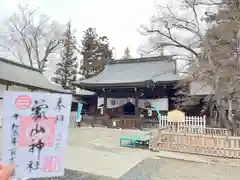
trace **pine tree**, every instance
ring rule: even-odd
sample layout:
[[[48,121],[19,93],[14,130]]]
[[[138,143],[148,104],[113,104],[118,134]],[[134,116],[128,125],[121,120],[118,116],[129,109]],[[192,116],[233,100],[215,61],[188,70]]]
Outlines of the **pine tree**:
[[[84,34],[82,42],[82,49],[81,53],[83,56],[83,64],[82,66],[83,74],[86,78],[91,74],[92,74],[93,69],[92,68],[92,63],[93,65],[95,58],[96,60],[96,53],[98,45],[98,34],[97,34],[95,29],[93,28],[88,28],[88,29],[84,31]]]
[[[81,69],[86,79],[87,78],[93,76],[97,74],[102,71],[107,61],[108,60],[112,59],[112,52],[109,48],[109,44],[108,39],[106,36],[100,37],[98,35],[95,28],[88,28],[84,33],[83,39],[82,42],[82,49],[81,53],[83,57],[83,61]]]
[[[72,31],[71,22],[69,21],[67,25],[67,29],[65,33],[63,35],[63,39],[62,43],[63,47],[63,50],[61,54],[61,61],[56,65],[57,67],[55,74],[55,77],[53,77],[53,81],[58,84],[59,84],[65,89],[67,89],[75,91],[75,87],[72,84],[72,82],[76,80],[77,68],[77,56],[75,55],[76,45],[76,40],[72,33]]]
[[[132,57],[130,53],[130,49],[127,47],[124,52],[124,57],[123,55],[122,59],[131,59]]]
[[[99,42],[98,49],[98,53],[100,53],[101,57],[104,61],[108,60],[112,60],[113,58],[113,56],[112,49],[110,49],[109,40],[106,36],[103,36],[99,38],[98,41]]]

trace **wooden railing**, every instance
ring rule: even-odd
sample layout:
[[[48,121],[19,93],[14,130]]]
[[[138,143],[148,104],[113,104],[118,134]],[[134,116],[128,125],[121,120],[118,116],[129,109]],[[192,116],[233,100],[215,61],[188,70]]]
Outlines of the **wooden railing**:
[[[191,133],[196,134],[214,135],[217,135],[230,136],[230,131],[228,129],[224,128],[218,128],[198,127],[192,126],[194,127],[177,126],[178,127],[174,126],[168,126],[164,129],[166,129],[170,132],[175,132],[187,134]]]
[[[137,118],[134,116],[123,116],[119,118],[110,118],[106,116],[83,116],[81,123],[81,125],[85,126],[91,126],[91,125],[95,126],[108,127],[114,128],[131,129],[140,129],[142,125],[142,119]],[[70,121],[69,126],[72,127],[76,127],[76,118],[73,114],[70,118]]]
[[[178,125],[176,126],[183,127],[181,126],[192,128],[192,127],[201,128],[205,128],[206,126],[206,117],[204,116],[185,116],[185,121],[183,122],[176,122],[178,123],[170,122],[168,120],[167,115],[163,115],[162,114],[161,119],[159,122],[159,127],[160,129],[169,126]]]
[[[221,130],[220,128],[206,128],[200,133],[186,133],[186,130],[184,133],[178,132],[173,131],[166,129],[155,130],[152,134],[150,140],[150,150],[157,151],[163,150],[197,154],[202,155],[218,156],[223,157],[240,158],[240,137],[236,137],[225,135],[227,133],[226,129]]]
[[[151,128],[149,129],[158,128],[165,128],[171,126],[181,127],[185,127],[185,131],[190,131],[197,132],[202,131],[202,130],[206,125],[205,121],[205,117],[186,116],[186,121],[175,124],[173,124],[167,120],[167,116],[166,115],[162,115],[160,121],[158,119],[154,119],[148,118],[150,119],[129,115],[128,117],[127,115],[116,118],[114,118],[106,116],[94,116],[92,115],[90,116],[86,115],[88,116],[83,116],[82,120],[81,125],[92,125],[96,126],[124,128],[130,129],[134,129]],[[70,127],[75,127],[76,113],[73,112],[70,119]],[[182,132],[183,130],[184,129],[180,129],[177,131]]]

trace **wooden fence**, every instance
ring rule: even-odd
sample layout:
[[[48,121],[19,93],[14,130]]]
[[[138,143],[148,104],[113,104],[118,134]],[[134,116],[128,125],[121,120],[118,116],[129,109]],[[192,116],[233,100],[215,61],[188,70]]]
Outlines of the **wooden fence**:
[[[184,133],[185,135],[190,133],[195,134],[202,134],[211,135],[215,135],[230,136],[230,134],[231,134],[229,130],[225,128],[212,128],[204,127],[206,128],[200,127],[196,127],[192,126],[194,127],[176,126],[178,127],[174,126],[169,126],[164,129],[166,130],[167,128],[168,132],[175,132]]]
[[[179,122],[177,123],[169,122],[167,118],[167,115],[162,115],[160,120],[159,123],[159,127],[160,129],[170,126],[183,127],[190,128],[195,129],[193,128],[200,130],[198,129],[202,129],[206,127],[206,117],[204,116],[185,116],[185,122]]]
[[[90,125],[92,123],[97,126],[106,126],[110,127],[114,125],[113,121],[116,121],[116,126],[120,128],[134,129],[135,128],[161,128],[159,129],[165,128],[170,126],[183,127],[189,128],[189,130],[196,131],[202,131],[206,126],[206,120],[205,116],[186,116],[185,118],[185,122],[173,123],[168,121],[167,119],[167,115],[162,115],[160,119],[161,120],[155,119],[150,119],[138,118],[134,116],[123,116],[119,118],[111,119],[109,119],[105,116],[99,116],[94,118],[94,116],[84,116],[83,119],[82,124]],[[76,127],[76,112],[72,112],[70,117],[70,121],[69,126],[72,127]],[[179,129],[180,133],[181,129]]]
[[[227,129],[213,128],[206,128],[200,133],[188,133],[187,131],[183,132],[175,132],[175,130],[163,129],[159,129],[152,133],[150,140],[150,150],[157,151],[163,150],[181,152],[186,153],[190,153],[202,155],[206,155],[223,157],[238,158],[240,159],[240,137],[229,136]]]
[[[141,119],[139,119],[134,116],[125,116],[118,118],[109,119],[108,117],[104,116],[84,116],[82,117],[81,126],[90,126],[92,125],[96,127],[110,127],[114,128],[131,129],[140,129],[141,127]],[[77,127],[76,124],[76,117],[74,114],[70,116],[70,118],[69,127],[73,128]]]

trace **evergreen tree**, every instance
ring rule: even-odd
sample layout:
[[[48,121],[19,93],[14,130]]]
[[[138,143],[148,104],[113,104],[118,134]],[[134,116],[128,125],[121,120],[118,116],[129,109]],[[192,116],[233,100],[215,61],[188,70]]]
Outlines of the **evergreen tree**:
[[[111,48],[110,50],[109,39],[105,36],[103,36],[98,39],[99,44],[98,49],[98,53],[100,53],[100,57],[104,60],[102,61],[111,60],[113,59],[113,53]]]
[[[122,59],[131,59],[132,57],[130,53],[130,49],[127,47],[124,52],[124,57],[123,55]]]
[[[95,29],[93,28],[88,28],[88,29],[84,31],[84,34],[82,42],[81,40],[82,45],[82,49],[81,53],[83,57],[83,61],[82,68],[83,74],[86,78],[90,75],[88,74],[92,74],[93,68],[92,70],[92,65],[94,61],[96,58],[96,53],[98,45],[98,34],[97,34]]]
[[[75,55],[76,45],[76,40],[72,33],[71,22],[68,22],[66,31],[63,35],[63,39],[62,43],[63,47],[63,50],[61,54],[61,61],[57,64],[57,68],[55,73],[55,77],[53,77],[53,81],[58,84],[59,84],[65,89],[67,89],[75,91],[75,89],[72,84],[73,81],[76,81],[77,65],[77,56]]]
[[[95,28],[88,28],[88,29],[84,31],[84,34],[82,42],[82,49],[81,53],[83,57],[83,61],[81,69],[82,73],[86,79],[87,78],[93,76],[97,74],[102,71],[107,61],[108,60],[112,59],[112,52],[109,48],[109,44],[108,39],[106,36],[100,37],[98,35]]]

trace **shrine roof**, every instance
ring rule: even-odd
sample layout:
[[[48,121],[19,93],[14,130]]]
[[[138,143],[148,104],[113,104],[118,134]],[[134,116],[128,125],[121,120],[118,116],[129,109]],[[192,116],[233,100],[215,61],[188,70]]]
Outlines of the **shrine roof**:
[[[12,83],[17,85],[22,86],[37,88],[44,90],[54,91],[58,92],[71,93],[71,92],[65,90],[59,86],[54,84],[47,79],[39,70],[26,65],[11,61],[0,57],[0,80]]]
[[[175,59],[173,59],[173,56],[159,56],[157,57],[153,57],[133,59],[121,60],[115,60],[109,61],[101,73],[93,77],[80,81],[75,82],[74,84],[80,87],[85,88],[90,88],[99,87],[97,88],[106,87],[141,87],[153,83],[161,82],[162,83],[167,82],[165,83],[174,82],[179,80],[183,78],[176,73],[176,66]]]
[[[82,89],[78,90],[75,94],[75,95],[84,96],[92,96],[96,94],[95,92],[90,91]]]

